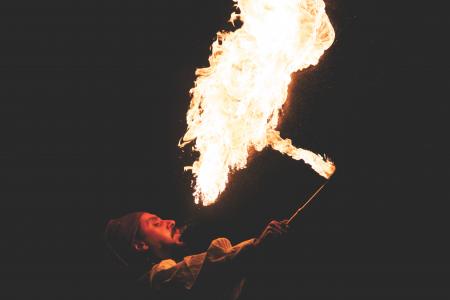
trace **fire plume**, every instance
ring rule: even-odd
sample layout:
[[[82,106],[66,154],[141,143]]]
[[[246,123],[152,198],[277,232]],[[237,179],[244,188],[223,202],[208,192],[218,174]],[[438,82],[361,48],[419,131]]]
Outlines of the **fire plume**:
[[[212,44],[208,67],[197,69],[195,85],[190,91],[192,97],[187,115],[187,131],[179,143],[180,148],[193,142],[193,150],[199,153],[199,159],[186,169],[191,170],[195,178],[194,202],[208,205],[213,203],[226,186],[230,172],[245,168],[250,149],[260,151],[268,146],[297,160],[302,160],[313,168],[321,176],[328,178],[333,174],[335,167],[331,161],[310,151],[294,147],[291,140],[282,138],[276,129],[279,119],[279,113],[286,100],[292,73],[316,64],[326,49],[330,47],[334,40],[334,31],[326,13],[323,0],[234,0],[236,11],[231,14],[230,22],[241,21],[242,26],[231,32],[222,31],[217,33],[217,38]]]

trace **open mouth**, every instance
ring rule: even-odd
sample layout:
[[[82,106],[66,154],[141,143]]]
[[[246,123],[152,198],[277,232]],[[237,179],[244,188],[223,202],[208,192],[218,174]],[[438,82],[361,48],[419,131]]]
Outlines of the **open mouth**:
[[[185,225],[181,227],[176,227],[174,226],[171,230],[171,234],[172,238],[176,235],[174,234],[179,234],[181,237],[183,233],[187,228],[189,226]]]
[[[178,228],[174,226],[173,228],[172,226],[171,233],[172,239],[174,237],[177,232],[179,232]]]

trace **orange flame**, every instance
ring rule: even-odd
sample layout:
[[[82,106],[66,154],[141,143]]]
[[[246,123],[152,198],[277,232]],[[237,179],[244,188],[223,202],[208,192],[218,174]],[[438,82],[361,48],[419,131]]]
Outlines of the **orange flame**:
[[[262,150],[267,146],[308,164],[321,176],[328,178],[334,173],[335,167],[332,162],[310,151],[294,147],[290,139],[282,139],[279,132],[275,130],[278,123],[279,112],[286,100],[292,73],[316,64],[326,49],[330,47],[334,39],[334,30],[326,14],[324,0],[233,0],[239,12],[232,12],[230,23],[238,19],[242,22],[242,26],[233,32],[217,32],[217,39],[212,45],[212,53],[209,58],[210,67],[196,69],[195,87],[190,91],[192,97],[187,116],[187,131],[178,145],[182,147],[194,141],[193,150],[199,152],[199,159],[186,169],[191,170],[195,178],[195,202],[205,205],[212,204],[226,187],[229,172],[245,168],[250,149]]]

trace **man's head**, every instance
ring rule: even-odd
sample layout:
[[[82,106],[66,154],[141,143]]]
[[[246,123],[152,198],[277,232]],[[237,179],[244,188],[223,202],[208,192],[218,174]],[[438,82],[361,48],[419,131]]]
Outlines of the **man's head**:
[[[169,258],[175,250],[183,245],[181,238],[181,233],[174,220],[164,220],[154,214],[146,212],[135,212],[109,221],[106,227],[105,234],[105,238],[108,245],[116,256],[126,265],[140,263],[144,259],[151,257],[159,259]]]
[[[180,229],[175,226],[176,222],[173,220],[166,220],[162,219],[156,215],[145,212],[140,216],[139,223],[139,227],[133,247],[135,251],[140,252],[152,251],[158,258],[165,258],[169,257],[174,247],[182,246],[181,235]]]

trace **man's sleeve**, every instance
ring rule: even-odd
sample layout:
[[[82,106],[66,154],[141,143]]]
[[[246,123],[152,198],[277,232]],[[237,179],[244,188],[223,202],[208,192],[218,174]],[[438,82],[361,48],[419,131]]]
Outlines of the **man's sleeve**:
[[[149,277],[148,277],[151,288],[155,290],[169,289],[174,289],[178,290],[183,289],[190,290],[194,284],[203,265],[205,259],[206,253],[202,253],[197,255],[188,256],[178,263],[171,259],[164,260],[153,266],[149,273]]]
[[[157,291],[176,291],[178,292],[191,290],[194,285],[199,280],[203,283],[209,285],[226,274],[234,273],[234,275],[242,274],[242,271],[253,256],[253,244],[254,240],[248,240],[234,246],[232,246],[229,240],[225,238],[218,238],[213,241],[206,252],[199,254],[186,257],[178,263],[171,259],[164,260],[153,266],[148,275],[148,278],[151,288]]]
[[[254,243],[255,239],[246,240],[236,245],[232,246],[229,240],[225,238],[218,238],[213,241],[207,251],[204,265],[207,266],[207,271],[205,267],[204,273],[217,272],[229,272],[242,275],[252,266],[256,259],[256,253]]]

